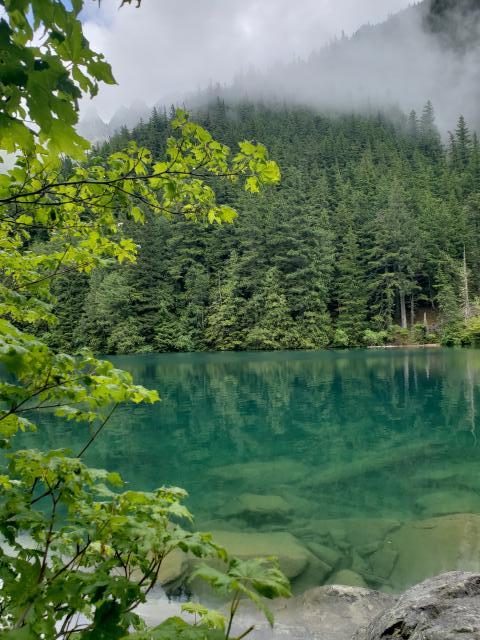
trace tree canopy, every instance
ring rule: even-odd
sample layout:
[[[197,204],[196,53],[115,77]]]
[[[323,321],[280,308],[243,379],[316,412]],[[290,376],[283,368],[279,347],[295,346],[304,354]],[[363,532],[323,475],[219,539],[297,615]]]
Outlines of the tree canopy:
[[[428,101],[419,118],[415,113],[331,115],[293,106],[244,102],[227,105],[220,98],[199,109],[197,117],[228,145],[245,136],[257,136],[267,144],[281,165],[283,181],[265,196],[255,198],[230,182],[217,193],[221,202],[242,211],[235,225],[190,225],[178,218],[169,225],[147,212],[147,224],[131,230],[140,247],[137,267],[100,269],[82,281],[58,280],[57,292],[66,302],[60,310],[62,321],[47,337],[52,344],[71,348],[85,342],[101,352],[125,352],[268,349],[310,349],[410,342],[471,342],[463,311],[466,304],[470,316],[478,314],[480,260],[479,227],[480,165],[478,139],[462,116],[452,126],[451,138],[442,139],[435,123],[434,106]],[[172,127],[170,116],[156,109],[150,120],[117,135],[96,149],[101,156],[114,152],[129,136],[161,156]],[[121,287],[123,304],[115,302]],[[69,318],[80,318],[72,328]]]

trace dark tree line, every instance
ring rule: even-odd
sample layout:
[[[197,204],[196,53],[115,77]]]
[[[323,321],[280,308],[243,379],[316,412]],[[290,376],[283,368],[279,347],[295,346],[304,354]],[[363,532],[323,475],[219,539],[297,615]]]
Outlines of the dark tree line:
[[[90,276],[76,275],[57,282],[60,322],[48,337],[53,343],[71,349],[86,344],[98,352],[269,349],[315,349],[330,346],[355,346],[390,341],[399,342],[439,340],[448,344],[470,339],[465,330],[476,319],[476,297],[480,292],[480,149],[478,139],[462,116],[445,143],[435,125],[433,106],[428,102],[421,114],[327,116],[308,109],[245,103],[230,107],[218,98],[196,118],[227,145],[244,138],[262,141],[282,168],[282,183],[259,198],[250,197],[233,184],[224,187],[220,198],[241,213],[234,224],[213,227],[179,220],[148,219],[146,226],[128,229],[140,247],[138,264],[96,271]],[[142,122],[132,131],[123,130],[96,151],[102,155],[113,151],[132,138],[160,155],[169,132],[170,115],[154,111],[149,122]]]

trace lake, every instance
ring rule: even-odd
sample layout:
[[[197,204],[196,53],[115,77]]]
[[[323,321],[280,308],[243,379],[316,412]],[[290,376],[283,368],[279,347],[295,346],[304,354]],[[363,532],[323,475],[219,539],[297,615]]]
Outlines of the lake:
[[[480,569],[480,350],[415,349],[261,353],[153,354],[110,358],[116,366],[129,370],[139,384],[158,389],[163,401],[155,406],[135,406],[120,409],[88,454],[88,464],[119,470],[132,487],[149,490],[165,484],[185,487],[190,495],[188,502],[199,529],[271,534],[288,556],[290,545],[303,547],[312,561],[297,574],[294,584],[297,590],[341,579],[395,592],[444,569]],[[79,449],[88,432],[75,424],[61,425],[51,416],[43,416],[43,447]],[[22,444],[38,447],[38,436],[25,435]]]

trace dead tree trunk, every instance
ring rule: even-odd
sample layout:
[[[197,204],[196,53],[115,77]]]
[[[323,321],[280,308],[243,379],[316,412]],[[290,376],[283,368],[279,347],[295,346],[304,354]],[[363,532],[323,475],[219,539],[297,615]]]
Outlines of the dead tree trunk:
[[[401,327],[403,328],[407,328],[407,315],[406,306],[405,293],[403,289],[400,289],[399,296],[400,296],[400,300],[401,322]]]

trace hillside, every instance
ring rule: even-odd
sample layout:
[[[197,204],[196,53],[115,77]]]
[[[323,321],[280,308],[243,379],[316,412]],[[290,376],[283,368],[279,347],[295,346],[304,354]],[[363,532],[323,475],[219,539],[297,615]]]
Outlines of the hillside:
[[[49,340],[72,349],[86,343],[98,352],[254,349],[304,349],[410,340],[454,342],[460,340],[465,304],[474,309],[474,296],[480,293],[480,155],[478,141],[461,118],[447,148],[442,145],[430,104],[419,115],[331,116],[319,115],[315,110],[246,103],[231,108],[219,99],[198,116],[211,132],[230,145],[243,138],[262,140],[282,167],[282,184],[258,200],[231,185],[220,197],[237,208],[240,214],[235,224],[213,227],[151,217],[145,228],[125,225],[140,246],[139,265],[94,273],[88,281],[85,275],[70,276],[58,285],[60,323]],[[113,138],[99,151],[103,154],[121,147],[130,136],[160,155],[170,126],[167,116],[155,112],[150,121]],[[468,280],[469,298],[465,300],[464,289]]]

